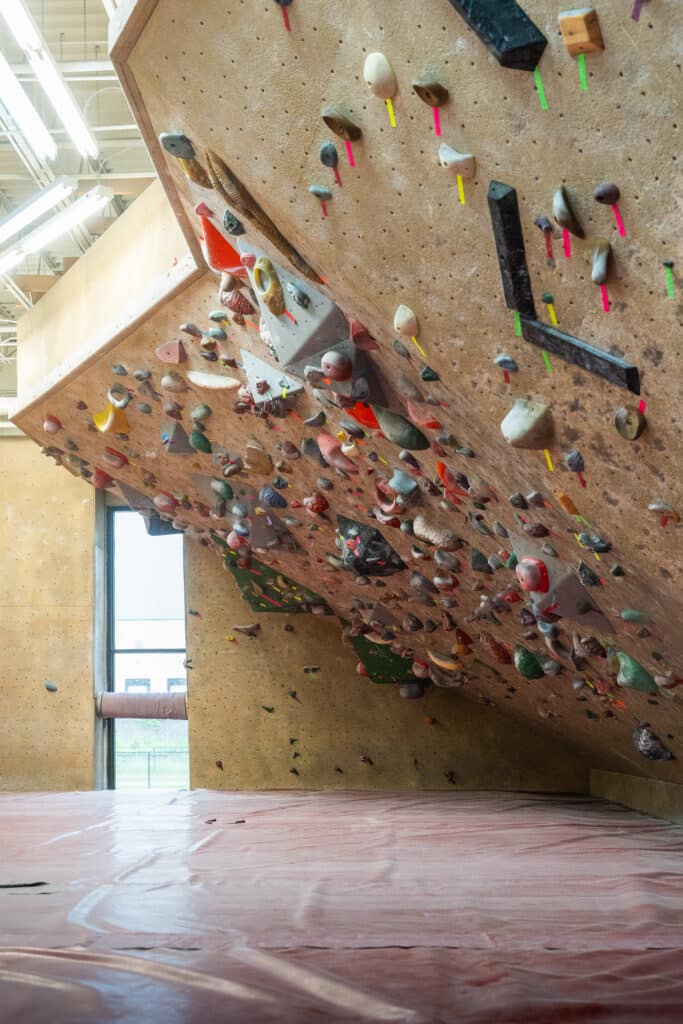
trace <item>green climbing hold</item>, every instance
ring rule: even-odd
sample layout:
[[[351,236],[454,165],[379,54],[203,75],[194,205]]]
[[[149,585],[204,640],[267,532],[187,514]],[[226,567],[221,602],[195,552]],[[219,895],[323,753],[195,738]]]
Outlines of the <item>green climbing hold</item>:
[[[489,574],[493,574],[493,570],[489,564],[485,555],[474,547],[470,549],[470,565],[473,571]]]
[[[633,609],[624,609],[620,614],[622,619],[628,622],[643,623],[648,623],[652,621],[647,613]]]
[[[535,654],[521,645],[517,645],[515,649],[514,660],[515,667],[520,674],[527,678],[532,679],[543,677],[544,673],[540,663]]]
[[[224,480],[218,479],[212,479],[210,485],[212,491],[222,500],[232,500],[234,496],[233,488]]]
[[[421,379],[426,382],[434,382],[440,380],[440,375],[434,369],[427,365],[425,365],[421,372]]]
[[[428,450],[430,446],[428,439],[417,427],[404,417],[381,407],[373,405],[371,407],[377,420],[380,429],[385,438],[401,448],[409,450]]]
[[[518,563],[518,557],[513,551],[509,557],[505,564],[508,569],[514,570]]]
[[[617,652],[617,658],[619,662],[619,672],[617,676],[617,682],[619,686],[630,688],[644,692],[657,693],[658,689],[653,678],[642,665],[629,655],[623,652]]]
[[[219,323],[225,322],[228,320],[228,316],[224,310],[219,309],[211,311],[208,315],[208,319],[214,322]]]
[[[212,449],[211,443],[207,437],[198,429],[193,429],[190,435],[189,440],[190,444],[196,451],[204,453],[211,453]]]

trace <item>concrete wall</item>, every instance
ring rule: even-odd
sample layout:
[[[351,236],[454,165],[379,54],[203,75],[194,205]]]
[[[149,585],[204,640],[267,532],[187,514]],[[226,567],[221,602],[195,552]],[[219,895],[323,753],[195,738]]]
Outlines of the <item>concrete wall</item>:
[[[24,437],[0,438],[0,635],[2,654],[0,666],[0,791],[88,789],[93,786],[93,587],[94,491],[44,459],[36,446]],[[46,691],[45,680],[51,680],[59,687],[56,693]]]
[[[336,618],[275,613],[256,616],[262,628],[254,640],[233,631],[235,625],[253,623],[255,616],[215,554],[194,542],[185,541],[187,607],[199,615],[188,615],[188,653],[194,668],[188,673],[191,786],[221,789],[347,789],[408,790],[453,788],[445,775],[452,770],[459,788],[558,791],[586,791],[590,761],[580,751],[550,736],[544,736],[525,723],[458,691],[432,688],[424,700],[412,701],[400,698],[397,686],[375,684],[357,675],[354,651],[340,644],[340,626]],[[304,666],[317,666],[320,671],[306,675]],[[292,623],[294,632],[284,630],[285,623]],[[374,764],[360,761],[366,754]]]
[[[591,795],[616,803],[625,805],[635,810],[670,820],[683,825],[683,786],[676,784],[615,772],[592,770],[590,774],[590,791]]]

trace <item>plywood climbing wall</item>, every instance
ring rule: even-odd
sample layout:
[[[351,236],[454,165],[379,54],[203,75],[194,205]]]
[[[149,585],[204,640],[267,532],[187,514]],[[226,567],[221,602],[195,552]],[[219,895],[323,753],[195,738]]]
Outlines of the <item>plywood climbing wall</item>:
[[[123,452],[128,464],[109,472],[242,572],[256,615],[282,605],[292,580],[313,592],[307,607],[339,615],[372,677],[404,681],[415,694],[427,685],[461,689],[587,746],[595,758],[614,757],[633,771],[678,778],[680,745],[683,644],[672,624],[681,617],[680,407],[677,174],[679,107],[676,3],[646,4],[635,22],[626,3],[598,8],[604,51],[571,57],[559,32],[560,3],[527,2],[523,8],[548,41],[535,73],[502,67],[448,0],[420,4],[295,1],[286,9],[264,2],[137,3],[113,53],[152,151],[188,229],[211,245],[213,265],[237,271],[217,297],[217,276],[190,290],[74,383],[28,408],[20,421],[37,438],[49,410],[77,444],[87,472],[102,464],[105,444]],[[332,311],[324,344],[354,359],[353,381],[366,384],[371,405],[331,382],[319,349],[296,350],[314,362],[309,376],[290,348],[313,313],[321,316],[328,297],[355,323],[342,340]],[[113,384],[115,397],[130,397],[127,428],[104,438],[90,426]],[[366,86],[363,66],[370,52],[383,52],[396,76],[390,107]],[[516,190],[524,254],[513,209],[493,232],[488,196],[493,180]],[[281,279],[285,307],[268,310],[257,294],[254,260],[270,257],[269,283]],[[584,342],[596,347],[591,370],[616,366],[631,390],[563,360]],[[413,91],[412,82],[425,77],[448,90],[437,137],[433,112]],[[585,237],[564,233],[551,219],[560,185]],[[352,122],[352,157],[320,117],[328,105]],[[606,293],[590,277],[598,238],[612,245]],[[233,377],[235,389],[212,393],[190,376],[196,371]],[[618,213],[593,199],[593,189],[605,180],[619,187]],[[341,186],[319,156],[322,144],[336,144]],[[438,165],[441,142],[462,155],[443,157],[462,173]],[[311,296],[317,278],[310,314],[295,303],[296,288]],[[640,416],[646,427],[636,439],[623,436]],[[224,309],[224,338],[208,315]],[[525,340],[540,331],[547,351]],[[266,365],[248,376],[254,356]],[[503,294],[501,266],[512,283]]]
[[[478,695],[432,688],[424,701],[402,701],[395,686],[374,686],[358,674],[353,650],[340,644],[339,626],[335,618],[280,614],[255,616],[211,550],[187,541],[185,548],[185,573],[188,609],[189,703],[189,726],[191,785],[196,788],[233,789],[504,789],[567,792],[584,792],[590,753],[543,733],[542,723],[500,714],[495,704],[476,699]],[[245,634],[234,627],[257,624],[254,635]],[[498,697],[504,701],[505,689],[500,685]]]
[[[0,715],[3,723],[0,747],[0,791],[90,789],[93,785],[93,737],[94,733],[92,548],[94,541],[94,492],[47,463],[27,438],[13,437],[0,439],[0,541],[3,571],[0,583],[0,613],[3,656],[0,668]]]

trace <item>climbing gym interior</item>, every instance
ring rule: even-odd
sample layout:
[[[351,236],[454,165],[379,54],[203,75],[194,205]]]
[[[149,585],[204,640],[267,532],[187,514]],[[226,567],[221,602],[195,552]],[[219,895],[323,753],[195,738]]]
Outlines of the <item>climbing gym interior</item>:
[[[0,1021],[6,1024],[351,1022],[425,1024],[635,1024],[683,1021],[683,500],[682,5],[679,0],[601,0],[575,10],[553,0],[0,0]]]

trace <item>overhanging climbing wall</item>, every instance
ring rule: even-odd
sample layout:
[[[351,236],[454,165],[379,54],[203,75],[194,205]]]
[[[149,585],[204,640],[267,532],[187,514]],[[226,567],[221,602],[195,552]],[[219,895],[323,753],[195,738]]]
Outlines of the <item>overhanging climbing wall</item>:
[[[248,566],[250,551],[309,588],[347,622],[346,637],[372,650],[415,695],[426,685],[473,687],[493,701],[496,693],[592,747],[617,749],[634,768],[674,780],[681,713],[677,688],[683,674],[683,642],[672,624],[681,618],[680,445],[680,307],[677,296],[679,67],[680,9],[676,3],[645,4],[637,21],[628,3],[602,5],[595,16],[560,22],[561,3],[523,3],[535,30],[506,68],[495,16],[518,18],[513,4],[406,3],[210,2],[192,5],[137,3],[113,50],[115,59],[174,199],[184,204],[187,230],[203,236],[211,266],[224,271],[219,298],[193,291],[182,318],[164,318],[130,349],[122,348],[88,380],[88,410],[54,408],[50,413],[83,444],[82,456],[194,534]],[[40,437],[45,404],[27,413],[26,429]],[[461,7],[494,52],[466,25]],[[267,589],[263,610],[278,597]]]

